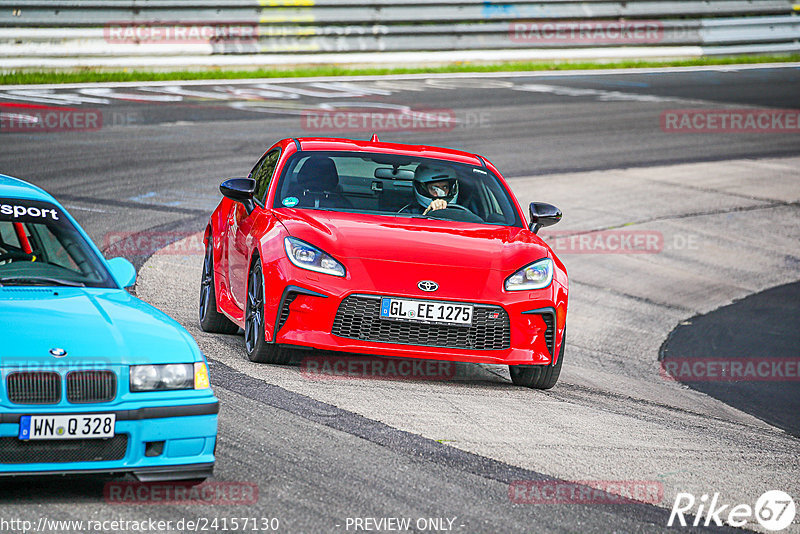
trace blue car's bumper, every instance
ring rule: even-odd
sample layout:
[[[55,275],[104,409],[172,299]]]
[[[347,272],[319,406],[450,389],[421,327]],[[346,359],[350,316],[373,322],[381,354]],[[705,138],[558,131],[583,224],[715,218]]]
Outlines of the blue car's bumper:
[[[143,481],[193,479],[206,478],[212,474],[216,441],[218,401],[210,392],[191,403],[177,404],[154,402],[131,407],[119,405],[61,406],[16,407],[11,411],[2,410],[0,414],[0,476],[75,473],[131,472]],[[73,439],[23,441],[19,439],[20,418],[25,415],[63,415],[81,413],[116,414],[115,438],[93,440]]]

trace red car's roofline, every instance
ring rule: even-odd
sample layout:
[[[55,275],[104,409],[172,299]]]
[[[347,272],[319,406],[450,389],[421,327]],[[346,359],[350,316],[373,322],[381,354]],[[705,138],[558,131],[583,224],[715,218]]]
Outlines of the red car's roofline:
[[[283,144],[287,142],[292,145],[296,139],[300,143],[302,150],[323,151],[327,150],[334,151],[370,151],[389,154],[402,155],[415,155],[421,157],[444,159],[484,167],[484,160],[478,155],[463,151],[441,147],[423,145],[392,143],[379,141],[359,140],[340,138],[316,137],[287,138],[277,144]]]

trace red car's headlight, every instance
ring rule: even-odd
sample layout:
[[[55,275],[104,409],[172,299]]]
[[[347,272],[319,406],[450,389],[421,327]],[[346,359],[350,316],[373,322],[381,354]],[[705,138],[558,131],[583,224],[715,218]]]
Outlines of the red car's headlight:
[[[506,291],[516,291],[542,289],[547,287],[552,283],[554,269],[553,262],[550,258],[543,258],[524,267],[507,278],[504,283]]]
[[[298,239],[291,237],[286,237],[284,241],[287,256],[294,265],[300,268],[331,275],[341,277],[345,276],[346,271],[343,265],[328,254],[316,247]]]

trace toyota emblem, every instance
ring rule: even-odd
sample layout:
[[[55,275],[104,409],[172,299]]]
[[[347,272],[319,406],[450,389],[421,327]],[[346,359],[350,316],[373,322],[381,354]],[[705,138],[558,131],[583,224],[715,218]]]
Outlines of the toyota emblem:
[[[428,292],[432,292],[436,291],[439,287],[438,283],[428,280],[425,280],[418,282],[418,288],[423,291]]]

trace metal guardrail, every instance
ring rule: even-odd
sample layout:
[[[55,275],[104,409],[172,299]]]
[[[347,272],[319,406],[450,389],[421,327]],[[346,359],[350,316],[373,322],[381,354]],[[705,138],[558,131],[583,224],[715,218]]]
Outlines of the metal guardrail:
[[[526,19],[563,19],[671,17],[680,16],[701,17],[782,14],[793,13],[793,2],[789,0],[632,0],[613,1],[595,0],[543,0],[535,2],[514,0],[493,1],[471,0],[366,0],[345,3],[340,0],[55,0],[3,0],[0,4],[0,25],[77,26],[124,21],[144,22],[188,20],[208,22],[221,21],[247,21],[263,23],[388,24],[400,23],[508,21]]]
[[[784,16],[711,20],[706,19],[629,22],[628,26],[641,34],[619,39],[592,40],[592,35],[608,31],[610,26],[585,26],[586,38],[580,37],[581,23],[565,25],[562,38],[555,35],[556,27],[547,23],[501,23],[412,26],[329,26],[325,27],[283,26],[253,26],[254,38],[213,42],[135,42],[113,37],[104,28],[0,28],[0,57],[35,55],[55,57],[132,54],[136,55],[215,54],[257,54],[303,52],[366,52],[420,50],[476,50],[538,48],[568,48],[631,45],[711,45],[771,43],[791,43],[800,39],[800,17]]]
[[[308,53],[511,50],[544,50],[634,47],[706,47],[712,53],[734,53],[754,49],[765,52],[800,51],[800,4],[800,0],[635,0],[617,1],[595,0],[486,1],[476,0],[362,0],[347,4],[337,0],[0,0],[0,58],[28,59],[43,58],[173,57],[207,55],[250,55]],[[187,28],[211,30],[187,33]]]

